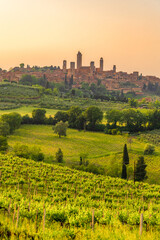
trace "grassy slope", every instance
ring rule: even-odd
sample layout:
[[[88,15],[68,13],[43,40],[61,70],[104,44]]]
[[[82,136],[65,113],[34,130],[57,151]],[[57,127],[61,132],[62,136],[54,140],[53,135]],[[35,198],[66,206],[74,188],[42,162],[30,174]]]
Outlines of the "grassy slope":
[[[121,163],[122,159],[122,154],[124,143],[127,143],[127,135],[119,136],[105,135],[104,133],[86,132],[81,131],[81,132],[72,129],[68,129],[67,137],[59,138],[53,133],[52,126],[32,125],[22,125],[20,129],[16,130],[16,131],[13,135],[9,136],[8,143],[12,147],[17,143],[21,144],[34,145],[40,147],[45,154],[55,156],[56,151],[61,148],[64,154],[64,158],[67,163],[68,164],[79,161],[79,157],[80,153],[88,153],[88,161],[104,166],[106,168],[112,168],[112,162]],[[147,168],[149,179],[146,181],[154,182],[154,180],[159,181],[158,176],[159,178],[160,164],[159,160],[160,150],[160,146],[156,146],[156,151],[155,155],[151,156],[144,156],[147,164]],[[131,145],[131,150],[129,144],[128,147],[130,158],[130,163],[133,167],[134,160],[138,160],[138,156],[143,155],[143,151],[146,143],[140,141],[135,137]]]
[[[37,109],[35,107],[31,106],[24,106],[17,109],[11,110],[0,110],[0,115],[4,114],[8,113],[7,114],[11,112],[16,112],[22,115],[22,116],[28,114],[30,117],[32,114],[33,109]],[[48,115],[54,116],[55,114],[58,110],[56,109],[45,109],[46,111],[46,116],[50,116]]]

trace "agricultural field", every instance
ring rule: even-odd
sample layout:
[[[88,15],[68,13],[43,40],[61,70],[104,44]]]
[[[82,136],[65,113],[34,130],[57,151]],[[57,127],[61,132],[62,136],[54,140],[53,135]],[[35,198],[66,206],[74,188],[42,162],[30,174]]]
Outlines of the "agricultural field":
[[[150,239],[158,240],[160,233],[160,186],[156,185],[149,185],[146,183],[133,183],[133,181],[127,181],[116,178],[107,177],[100,175],[95,175],[59,166],[36,162],[7,155],[0,155],[0,234],[2,239],[44,239],[66,240],[71,239],[80,240],[113,240],[118,239],[129,240],[127,239],[135,240],[139,239],[152,240]],[[142,235],[139,234],[140,216],[143,213],[143,222],[141,221],[141,230]]]
[[[10,109],[6,110],[0,110],[0,115],[7,114],[12,112],[16,112],[20,114],[22,116],[23,116],[27,114],[31,117],[32,115],[32,111],[37,108],[33,106],[22,106],[14,110],[8,110]],[[54,116],[58,110],[56,109],[46,109],[45,107],[46,112],[46,116],[49,117],[51,115],[53,118]]]
[[[107,175],[114,176],[116,171],[116,176],[121,176],[121,171],[122,155],[124,144],[128,142],[128,148],[130,159],[130,163],[131,171],[133,172],[134,161],[137,161],[139,156],[143,155],[146,142],[141,140],[139,135],[137,136],[133,136],[131,142],[129,143],[128,135],[110,135],[102,133],[91,132],[87,132],[70,129],[67,130],[67,137],[60,138],[52,131],[52,126],[40,125],[22,125],[21,127],[8,137],[8,141],[11,151],[15,144],[25,144],[30,147],[34,145],[41,148],[42,152],[47,156],[52,155],[54,158],[57,151],[59,147],[63,151],[65,163],[70,166],[79,164],[80,154],[87,154],[87,161],[96,165],[104,168]],[[160,152],[160,146],[155,144],[155,153],[152,155],[146,155],[144,156],[147,166],[147,172],[148,178],[146,181],[150,183],[160,183],[159,175],[160,171],[160,164],[159,160]]]
[[[127,103],[106,101],[101,102],[103,101],[87,98],[69,97],[67,98],[55,96],[54,95],[53,93],[45,93],[45,88],[42,92],[39,88],[28,86],[21,85],[13,83],[0,83],[0,110],[6,110],[13,109],[25,106],[29,106],[39,108],[41,107],[50,109],[67,110],[72,106],[79,106],[83,108],[86,108],[92,105],[96,106],[100,108],[104,111],[105,111],[112,108],[118,109],[122,109],[130,107]]]

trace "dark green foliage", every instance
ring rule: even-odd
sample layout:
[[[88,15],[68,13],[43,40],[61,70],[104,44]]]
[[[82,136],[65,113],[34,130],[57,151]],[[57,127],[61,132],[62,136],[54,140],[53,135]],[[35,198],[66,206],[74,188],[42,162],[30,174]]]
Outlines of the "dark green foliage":
[[[122,112],[120,110],[112,109],[108,111],[107,110],[106,116],[107,122],[110,124],[112,124],[116,127],[118,121],[120,121],[122,114]]]
[[[3,136],[0,136],[0,152],[4,153],[8,148],[7,138]]]
[[[19,128],[21,124],[22,119],[21,115],[15,112],[7,114],[5,114],[1,116],[1,120],[8,123],[10,128],[10,133],[13,133],[14,130]]]
[[[122,169],[122,177],[121,175],[122,179],[127,179],[127,172],[126,165],[130,164],[129,163],[129,157],[126,143],[124,146],[123,152],[123,156]]]
[[[63,161],[63,153],[61,149],[59,148],[57,152],[56,153],[56,161],[60,163],[64,162]]]
[[[82,162],[82,157],[80,155],[80,165],[82,165],[83,161]]]
[[[45,123],[46,115],[45,117],[46,111],[45,109],[34,109],[32,112],[33,123],[38,124],[44,124]]]
[[[123,179],[127,179],[127,172],[126,165],[124,164],[122,164],[122,174],[121,178]]]
[[[153,110],[151,113],[150,111],[147,117],[148,125],[148,129],[152,130],[153,129],[159,129],[160,127],[160,110]]]
[[[100,123],[102,121],[103,117],[103,113],[99,108],[94,106],[91,106],[87,108],[85,112],[85,117],[89,124],[91,124],[93,126],[93,130],[94,128],[96,124],[96,123]]]
[[[144,152],[144,154],[149,155],[153,154],[155,150],[155,147],[153,145],[149,144],[148,143],[145,147]]]
[[[68,112],[69,117],[68,120],[69,127],[74,128],[78,127],[77,126],[76,122],[78,118],[82,113],[82,109],[79,107],[74,106],[76,107],[71,107]]]
[[[127,148],[127,144],[124,145],[123,154],[123,164],[127,165],[128,163],[129,165],[129,157]]]
[[[45,73],[44,76],[40,78],[36,78],[36,77],[32,75],[25,74],[23,75],[22,76],[19,82],[19,83],[23,85],[28,85],[30,86],[35,85],[39,85],[43,87],[48,88],[50,87],[48,82],[47,81]]]
[[[78,130],[80,130],[84,129],[85,131],[86,120],[84,114],[82,114],[84,113],[80,114],[77,118],[75,122],[75,125]]]
[[[137,162],[135,170],[135,181],[142,181],[147,178],[146,173],[147,173],[146,170],[147,165],[145,164],[144,157],[142,156],[140,156]]]
[[[8,123],[3,121],[0,121],[0,135],[6,137],[8,134],[9,136],[10,131],[10,127]]]
[[[69,117],[67,112],[62,111],[58,111],[55,115],[54,118],[55,122],[60,122],[61,121],[65,122],[68,121],[68,117]]]
[[[30,115],[27,114],[23,116],[22,117],[22,124],[33,124],[33,119],[28,116]]]

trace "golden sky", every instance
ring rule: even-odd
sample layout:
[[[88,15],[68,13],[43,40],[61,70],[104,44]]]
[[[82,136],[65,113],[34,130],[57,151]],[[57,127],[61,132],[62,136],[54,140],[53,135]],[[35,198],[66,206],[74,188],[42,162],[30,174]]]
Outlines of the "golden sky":
[[[137,71],[141,72],[145,75],[156,75],[160,77],[160,0],[0,0],[0,21],[1,25],[0,30],[0,67],[6,69],[17,66],[22,62],[31,65],[46,66],[44,65],[62,66],[63,59],[67,59],[68,67],[70,61],[76,61],[76,55],[79,50],[83,53],[83,65],[89,65],[91,61],[95,61],[95,64],[98,68],[100,56],[104,58],[105,70],[110,70],[115,63],[117,66],[117,71],[125,71],[130,72]]]

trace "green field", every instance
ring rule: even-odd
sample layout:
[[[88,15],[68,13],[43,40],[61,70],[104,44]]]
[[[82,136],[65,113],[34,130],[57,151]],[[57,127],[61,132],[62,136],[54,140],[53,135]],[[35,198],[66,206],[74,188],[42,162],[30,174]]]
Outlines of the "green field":
[[[16,112],[20,114],[22,116],[28,114],[30,117],[32,114],[32,112],[35,108],[36,110],[36,107],[30,106],[25,106],[18,108],[14,110],[0,110],[0,115],[6,114],[7,112],[7,114],[11,112]],[[45,109],[46,111],[46,116],[48,117],[49,115],[54,116],[55,114],[58,110],[59,109]]]
[[[79,162],[80,154],[83,153],[87,153],[89,163],[93,163],[105,167],[106,173],[111,174],[112,169],[113,165],[119,165],[119,175],[121,171],[122,153],[124,144],[127,143],[128,135],[109,135],[102,133],[91,132],[87,132],[70,129],[68,129],[67,133],[67,137],[60,138],[52,131],[52,126],[40,125],[22,125],[20,129],[16,130],[14,134],[9,136],[8,139],[9,146],[12,148],[16,143],[21,144],[25,144],[29,146],[35,145],[41,148],[42,152],[46,155],[54,156],[58,149],[58,147],[62,149],[64,155],[64,159],[67,165],[75,164]],[[147,167],[148,177],[147,182],[154,183],[160,183],[159,175],[160,169],[160,163],[159,159],[160,153],[160,146],[156,144],[156,150],[154,155],[149,155],[145,156]],[[137,161],[139,155],[143,155],[144,150],[146,142],[142,140],[139,136],[134,136],[132,139],[132,145],[128,144],[128,148],[130,159],[130,165],[133,169],[134,161]]]

